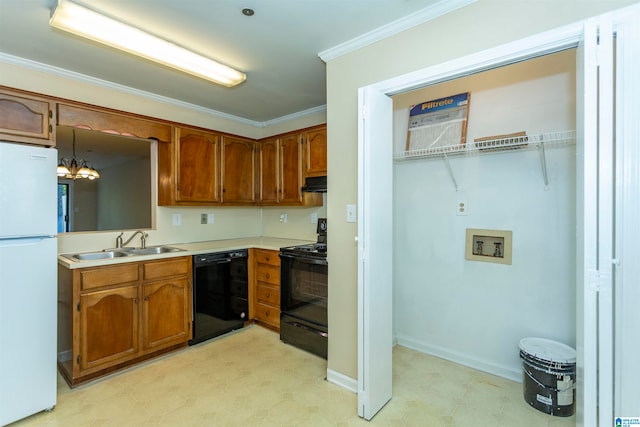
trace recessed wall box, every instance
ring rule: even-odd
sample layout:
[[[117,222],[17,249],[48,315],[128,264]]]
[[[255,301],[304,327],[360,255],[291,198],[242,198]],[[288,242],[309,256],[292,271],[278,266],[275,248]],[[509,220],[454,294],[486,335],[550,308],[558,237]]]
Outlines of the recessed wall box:
[[[468,260],[498,263],[512,265],[512,231],[500,230],[478,229],[466,229],[466,235],[465,258]]]

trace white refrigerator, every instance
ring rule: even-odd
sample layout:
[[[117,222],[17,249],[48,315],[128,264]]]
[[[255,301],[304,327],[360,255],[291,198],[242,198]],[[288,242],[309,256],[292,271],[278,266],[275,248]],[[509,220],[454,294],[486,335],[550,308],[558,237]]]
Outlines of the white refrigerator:
[[[43,410],[50,410],[55,406],[57,381],[56,365],[57,319],[57,179],[56,175],[57,149],[0,142],[0,427]]]

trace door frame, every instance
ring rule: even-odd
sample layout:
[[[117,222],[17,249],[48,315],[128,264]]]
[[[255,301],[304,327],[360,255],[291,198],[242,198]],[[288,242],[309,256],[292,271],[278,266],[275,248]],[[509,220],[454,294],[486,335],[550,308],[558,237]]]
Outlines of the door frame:
[[[401,93],[446,81],[567,49],[578,47],[584,39],[586,20],[575,23],[463,57],[459,58],[359,88],[359,93],[366,91],[389,97]],[[578,306],[577,331],[584,331],[584,336],[577,336],[578,387],[577,414],[577,425],[591,425],[597,421],[582,412],[586,409],[598,404],[598,388],[583,387],[586,377],[587,383],[597,376],[597,364],[590,359],[585,371],[584,356],[584,346],[591,348],[597,345],[597,331],[584,330],[585,319],[590,320],[594,314],[592,305]],[[358,366],[366,364],[374,355],[368,352],[366,345],[368,326],[358,324]],[[372,147],[371,140],[360,122],[358,128],[359,147],[358,152],[359,162],[365,162],[364,168],[371,166],[365,163],[371,154],[365,152],[365,147]],[[391,228],[377,229],[358,227],[358,242],[370,241],[373,233],[392,233]],[[359,286],[359,291],[368,286],[367,277],[361,277],[364,260],[359,252],[358,262]],[[585,288],[583,265],[577,261],[577,293]],[[368,182],[359,182],[359,201],[375,195],[367,193],[371,187]],[[392,153],[394,142],[390,139],[383,144],[378,141],[374,148],[387,153]],[[368,222],[375,213],[360,205],[359,216],[361,221]],[[358,313],[365,313],[370,310],[368,299],[358,296]],[[621,15],[639,10],[637,6],[631,6],[606,15],[611,16],[617,13]],[[366,401],[368,395],[359,385],[365,379],[359,378],[358,402]],[[380,122],[378,130],[383,133],[390,131],[392,120]],[[640,251],[636,245],[631,254],[627,253],[628,259],[632,259],[631,255],[638,255]],[[369,255],[367,263],[385,262]],[[576,301],[577,306],[585,303],[579,296]],[[386,367],[389,375],[392,368],[391,360]],[[392,346],[393,336],[384,337]],[[576,212],[577,218],[583,217],[583,212]],[[390,310],[393,311],[392,299],[389,299]],[[584,183],[577,182],[578,188],[582,188]],[[359,324],[365,318],[359,314]],[[375,128],[369,128],[368,133],[375,132]],[[583,177],[579,175],[575,178],[580,182]],[[393,284],[390,280],[388,287],[392,289]],[[578,94],[584,88],[578,86]],[[359,174],[359,180],[367,179]],[[577,67],[577,74],[581,74],[581,70]],[[359,375],[363,374],[363,369],[359,369]],[[584,82],[579,75],[578,82]],[[575,127],[579,128],[581,124],[577,123]],[[359,110],[364,107],[358,104]],[[630,183],[631,187],[638,184]],[[580,251],[584,248],[576,248]]]

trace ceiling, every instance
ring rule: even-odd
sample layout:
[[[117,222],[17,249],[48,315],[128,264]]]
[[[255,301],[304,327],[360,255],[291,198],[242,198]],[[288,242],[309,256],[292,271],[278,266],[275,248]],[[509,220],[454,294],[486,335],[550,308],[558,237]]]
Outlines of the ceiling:
[[[326,103],[325,63],[318,57],[321,52],[335,52],[338,46],[351,42],[348,46],[361,46],[378,34],[388,34],[390,28],[406,22],[405,28],[419,23],[416,18],[425,15],[440,0],[190,0],[181,2],[174,0],[81,0],[77,2],[247,73],[247,80],[234,88],[226,88],[49,27],[48,19],[55,0],[0,0],[0,61],[25,59],[131,88],[177,100],[258,125],[308,112],[321,111]],[[248,17],[240,12],[247,7],[254,9],[255,15]]]

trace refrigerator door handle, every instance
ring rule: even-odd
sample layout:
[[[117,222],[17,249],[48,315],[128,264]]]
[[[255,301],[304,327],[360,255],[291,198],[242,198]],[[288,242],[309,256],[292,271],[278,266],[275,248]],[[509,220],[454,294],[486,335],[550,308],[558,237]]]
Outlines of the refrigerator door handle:
[[[35,245],[43,241],[43,240],[52,238],[54,236],[40,236],[38,237],[32,237],[10,238],[6,238],[0,239],[0,247],[5,247],[26,246]]]

